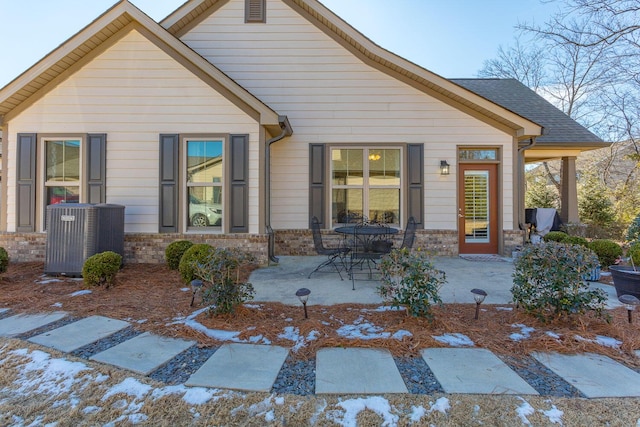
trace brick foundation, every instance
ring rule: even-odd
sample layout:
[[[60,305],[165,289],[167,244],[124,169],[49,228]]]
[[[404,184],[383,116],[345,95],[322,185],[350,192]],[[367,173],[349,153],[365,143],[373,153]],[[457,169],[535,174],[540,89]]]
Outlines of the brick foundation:
[[[124,259],[125,263],[161,263],[165,262],[164,253],[166,246],[175,240],[188,240],[194,243],[206,243],[216,247],[240,248],[253,254],[261,265],[268,264],[268,235],[231,234],[223,235],[199,234],[162,234],[128,233],[125,236],[125,250]],[[0,233],[0,245],[8,251],[11,262],[44,261],[45,257],[46,233]],[[458,235],[456,230],[416,230],[416,238],[413,248],[419,248],[437,256],[458,256]],[[311,230],[293,229],[289,230],[276,230],[275,235],[275,254],[287,256],[296,255],[315,255]],[[516,230],[504,230],[503,256],[511,256],[512,251],[523,243],[524,231]],[[325,231],[321,232],[327,246],[337,246],[343,237],[331,231]],[[394,247],[400,247],[403,236],[402,232],[394,236]]]

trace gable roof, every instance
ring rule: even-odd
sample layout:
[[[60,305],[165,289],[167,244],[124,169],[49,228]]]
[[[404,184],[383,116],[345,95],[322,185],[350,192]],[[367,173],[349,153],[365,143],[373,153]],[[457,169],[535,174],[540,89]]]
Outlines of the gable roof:
[[[536,147],[542,147],[549,148],[553,146],[564,147],[575,145],[579,145],[583,147],[598,148],[610,145],[584,127],[525,85],[515,79],[452,79],[452,81],[514,112],[540,124],[544,127],[544,134],[536,139]]]
[[[542,134],[542,126],[527,118],[444,78],[405,59],[377,45],[316,0],[281,0],[298,13],[365,63],[442,101],[520,139],[528,139]],[[230,0],[189,0],[161,22],[162,26],[175,36],[180,37],[227,3]]]
[[[209,85],[267,128],[273,134],[280,134],[282,117],[243,88],[225,74],[168,32],[127,0],[122,0],[58,47],[26,71],[0,90],[0,125],[7,114],[13,115],[22,111],[64,80],[71,74],[111,46],[131,30],[137,30]]]

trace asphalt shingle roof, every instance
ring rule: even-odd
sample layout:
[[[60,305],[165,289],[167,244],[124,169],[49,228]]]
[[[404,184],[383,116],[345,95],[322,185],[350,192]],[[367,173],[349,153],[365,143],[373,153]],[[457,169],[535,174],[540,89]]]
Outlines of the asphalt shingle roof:
[[[600,145],[604,142],[598,137],[516,79],[449,79],[453,82],[507,109],[544,127],[544,134],[536,139],[538,144],[595,144]]]

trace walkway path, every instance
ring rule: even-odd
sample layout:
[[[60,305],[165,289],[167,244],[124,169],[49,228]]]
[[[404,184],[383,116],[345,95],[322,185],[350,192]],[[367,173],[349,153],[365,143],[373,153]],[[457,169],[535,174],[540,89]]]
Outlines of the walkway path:
[[[421,351],[422,359],[445,393],[496,394],[539,394],[535,387],[520,376],[498,357],[488,350],[479,348],[426,348]],[[388,350],[353,348],[325,348],[316,353],[315,394],[363,394],[408,393],[406,383]],[[223,344],[191,374],[184,385],[252,391],[270,391],[289,353],[289,349],[277,346],[246,344]],[[129,327],[127,322],[99,316],[76,320],[66,318],[64,311],[39,314],[16,314],[0,319],[0,337],[17,337],[41,345],[66,352],[76,352],[105,340]],[[575,388],[585,397],[640,397],[640,374],[629,368],[605,356],[586,354],[568,356],[552,353],[535,353],[533,358]],[[195,345],[194,341],[163,337],[155,334],[145,333],[128,339],[93,354],[89,359],[145,375],[150,375]]]

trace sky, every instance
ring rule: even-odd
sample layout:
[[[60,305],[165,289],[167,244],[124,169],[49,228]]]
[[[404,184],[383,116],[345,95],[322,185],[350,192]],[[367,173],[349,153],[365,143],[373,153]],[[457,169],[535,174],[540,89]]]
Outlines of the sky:
[[[321,2],[377,44],[431,71],[448,78],[476,77],[485,60],[495,58],[499,45],[509,46],[517,32],[515,27],[520,23],[544,23],[559,7],[559,1],[543,3],[539,0],[321,0]],[[6,85],[113,5],[117,0],[0,0],[0,44],[2,51],[0,66],[0,88]],[[184,0],[131,0],[139,8],[158,22],[181,5]]]

